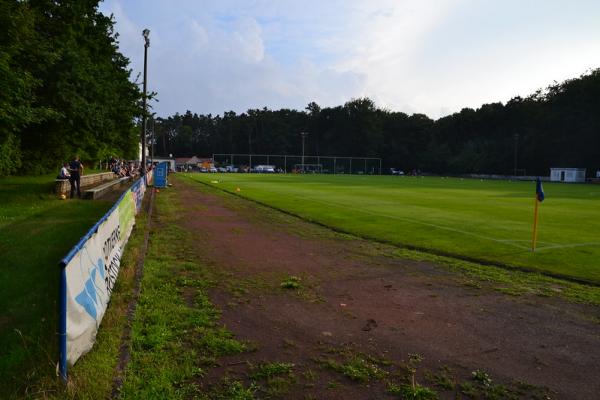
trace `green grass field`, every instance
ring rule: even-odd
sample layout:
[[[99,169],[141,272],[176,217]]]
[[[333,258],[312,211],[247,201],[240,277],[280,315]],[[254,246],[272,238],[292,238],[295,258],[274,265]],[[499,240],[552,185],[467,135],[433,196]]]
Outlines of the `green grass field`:
[[[186,174],[185,178],[203,182],[345,232],[382,241],[485,262],[525,268],[556,275],[600,283],[600,185],[544,183],[546,199],[540,206],[538,247],[535,253],[530,250],[531,244],[535,186],[533,182],[478,180],[435,177],[404,177],[382,176],[230,174]]]
[[[45,176],[0,178],[0,379],[0,393],[9,397],[11,393],[26,382],[34,381],[36,375],[53,372],[57,349],[56,335],[58,306],[59,261],[110,207],[113,203],[101,201],[59,200],[51,193],[55,175]]]

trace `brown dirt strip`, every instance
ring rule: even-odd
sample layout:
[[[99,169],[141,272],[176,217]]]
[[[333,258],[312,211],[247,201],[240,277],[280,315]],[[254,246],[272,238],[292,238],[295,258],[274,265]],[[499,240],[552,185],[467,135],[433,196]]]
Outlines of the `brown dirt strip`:
[[[528,296],[515,297],[499,293],[483,284],[483,288],[467,287],[462,276],[434,264],[390,257],[392,247],[335,234],[319,227],[241,199],[213,192],[209,189],[189,185],[175,178],[175,185],[186,210],[185,226],[197,239],[197,250],[200,257],[230,279],[224,279],[211,295],[213,302],[223,311],[222,321],[237,337],[257,344],[256,352],[227,358],[200,383],[208,387],[225,375],[244,377],[245,361],[253,363],[264,361],[292,362],[301,368],[318,370],[317,383],[290,392],[285,398],[375,398],[383,396],[383,384],[361,385],[342,379],[339,388],[328,388],[326,383],[341,376],[323,370],[314,362],[332,349],[350,348],[355,352],[375,355],[397,362],[406,361],[410,352],[424,355],[422,368],[434,371],[443,366],[450,367],[459,381],[468,380],[471,370],[484,369],[497,382],[506,384],[518,380],[549,389],[552,398],[569,399],[594,399],[600,392],[600,327],[596,321],[600,314],[598,307],[568,303],[559,299]],[[280,284],[287,275],[301,276],[303,289],[297,293],[281,289]],[[454,393],[445,393],[441,398],[454,398]]]

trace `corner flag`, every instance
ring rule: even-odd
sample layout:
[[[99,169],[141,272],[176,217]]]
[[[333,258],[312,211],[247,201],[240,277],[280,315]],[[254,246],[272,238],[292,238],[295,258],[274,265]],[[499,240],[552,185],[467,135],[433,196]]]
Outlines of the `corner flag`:
[[[543,189],[542,183],[540,178],[538,176],[536,183],[536,195],[537,201],[541,202],[544,200],[545,196]]]
[[[545,199],[545,195],[543,189],[542,182],[539,176],[536,181],[536,193],[534,211],[533,237],[532,240],[532,252],[534,252],[536,247],[537,237],[538,213],[538,208],[539,204]]]

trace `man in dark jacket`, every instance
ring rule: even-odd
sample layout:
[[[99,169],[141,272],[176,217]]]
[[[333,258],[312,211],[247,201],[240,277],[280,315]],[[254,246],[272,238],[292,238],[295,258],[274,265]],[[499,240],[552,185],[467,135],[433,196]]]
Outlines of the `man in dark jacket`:
[[[81,199],[80,182],[80,177],[83,172],[83,165],[79,159],[77,154],[74,159],[69,164],[69,169],[70,175],[69,180],[71,188],[70,189],[70,198],[73,198],[76,190],[77,196]]]

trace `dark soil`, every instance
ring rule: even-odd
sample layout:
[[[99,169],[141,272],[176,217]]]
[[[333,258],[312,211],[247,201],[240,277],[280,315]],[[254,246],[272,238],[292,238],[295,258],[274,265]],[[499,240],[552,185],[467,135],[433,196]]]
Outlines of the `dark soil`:
[[[391,247],[341,235],[230,195],[218,193],[213,189],[193,187],[176,180],[176,188],[187,211],[186,226],[196,238],[198,255],[223,277],[211,294],[212,301],[222,312],[222,323],[240,339],[256,344],[256,351],[223,359],[200,383],[208,391],[226,376],[248,382],[254,366],[262,362],[294,363],[294,377],[285,384],[266,382],[263,386],[274,390],[261,392],[264,397],[336,399],[365,399],[386,398],[386,382],[404,383],[409,354],[419,354],[424,358],[417,368],[417,381],[439,392],[441,398],[453,398],[462,391],[458,386],[445,390],[430,376],[443,368],[455,384],[468,382],[481,389],[478,397],[483,397],[488,387],[471,379],[472,370],[485,370],[495,384],[501,384],[523,398],[600,399],[600,331],[598,307],[574,304],[559,299],[528,296],[515,297],[500,293],[485,284],[473,288],[464,284],[464,277],[434,264],[390,257]],[[384,378],[373,378],[366,382],[356,382],[327,366],[327,359],[342,363],[356,355],[373,357],[373,364],[390,373]],[[280,284],[290,276],[300,277],[299,289],[283,289]],[[526,382],[529,387],[515,382]]]

